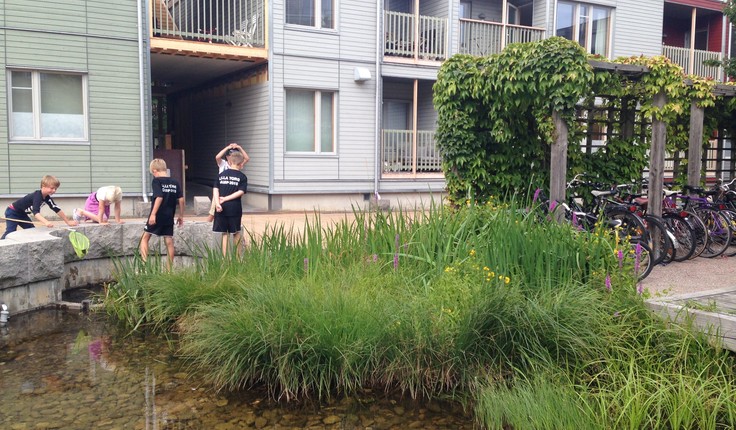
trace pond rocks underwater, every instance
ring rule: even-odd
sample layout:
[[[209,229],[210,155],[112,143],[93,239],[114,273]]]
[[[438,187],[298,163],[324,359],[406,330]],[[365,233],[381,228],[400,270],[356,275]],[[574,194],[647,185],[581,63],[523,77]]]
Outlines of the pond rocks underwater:
[[[237,393],[218,392],[187,374],[183,361],[176,358],[162,338],[119,337],[102,314],[86,314],[54,308],[13,316],[6,327],[0,327],[0,421],[5,429],[128,429],[165,430],[204,429],[208,430],[253,429],[471,429],[476,427],[469,412],[464,412],[458,405],[441,402],[415,402],[379,392],[367,391],[360,396],[340,399],[321,405],[274,402],[260,389],[244,390]]]

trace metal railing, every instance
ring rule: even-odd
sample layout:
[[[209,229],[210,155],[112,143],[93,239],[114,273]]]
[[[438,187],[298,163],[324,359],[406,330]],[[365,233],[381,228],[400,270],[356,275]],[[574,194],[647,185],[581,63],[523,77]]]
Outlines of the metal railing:
[[[203,42],[260,47],[265,46],[265,15],[264,0],[151,0],[153,36]]]
[[[693,67],[690,71],[690,63],[691,49],[664,45],[662,47],[662,54],[676,64],[681,66],[686,74],[692,74],[706,78],[711,77],[719,81],[722,81],[723,72],[721,67],[715,66],[707,66],[702,63],[707,60],[722,60],[722,54],[719,52],[715,52],[696,49],[692,50],[694,55]]]
[[[415,155],[413,148],[413,130],[383,130],[383,173],[413,173],[415,164],[417,173],[442,173],[442,158],[434,140],[435,131],[417,131],[417,149]]]
[[[543,40],[545,33],[544,29],[540,28],[515,25],[505,25],[505,40],[503,36],[504,32],[504,27],[502,23],[464,19],[460,19],[460,23],[459,52],[477,56],[485,56],[500,53],[505,46],[511,43],[525,43]]]
[[[385,11],[384,16],[384,27],[385,31],[384,48],[384,56],[417,57],[422,59],[443,60],[447,58],[448,23],[446,18],[427,16],[417,16],[413,14],[390,11]]]

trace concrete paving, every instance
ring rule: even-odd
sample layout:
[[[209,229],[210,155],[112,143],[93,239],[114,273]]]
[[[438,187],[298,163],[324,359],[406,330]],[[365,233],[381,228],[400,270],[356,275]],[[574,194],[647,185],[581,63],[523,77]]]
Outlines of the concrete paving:
[[[736,288],[736,257],[727,257],[705,258],[699,257],[685,262],[674,262],[664,266],[660,265],[654,268],[651,273],[642,283],[642,287],[649,290],[653,296],[668,296],[708,291],[730,287]]]

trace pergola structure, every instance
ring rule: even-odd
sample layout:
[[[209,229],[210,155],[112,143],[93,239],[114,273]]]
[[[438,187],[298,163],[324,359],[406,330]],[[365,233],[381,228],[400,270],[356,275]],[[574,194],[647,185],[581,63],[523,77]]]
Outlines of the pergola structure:
[[[651,123],[652,135],[649,159],[650,163],[648,194],[648,212],[657,215],[662,215],[663,188],[665,157],[666,129],[667,124],[661,119],[653,118]],[[566,201],[566,194],[567,157],[569,130],[560,113],[555,110],[552,114],[556,132],[555,140],[551,147],[550,196],[553,201]],[[700,169],[703,150],[702,138],[704,118],[704,108],[698,106],[699,99],[691,101],[690,116],[687,185],[698,186],[701,178]],[[644,66],[619,64],[589,60],[589,64],[596,70],[613,72],[624,76],[635,81],[648,72],[648,68]],[[622,104],[622,138],[627,139],[633,138],[636,107],[624,100]],[[725,97],[736,97],[736,86],[717,84],[714,90],[714,94]],[[654,95],[653,106],[663,107],[667,101],[664,91]]]

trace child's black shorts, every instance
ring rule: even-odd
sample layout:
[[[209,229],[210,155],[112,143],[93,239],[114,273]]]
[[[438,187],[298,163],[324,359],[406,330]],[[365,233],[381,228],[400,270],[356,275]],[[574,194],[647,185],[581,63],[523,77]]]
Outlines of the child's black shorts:
[[[223,233],[235,233],[240,232],[241,228],[241,216],[221,216],[218,214],[216,214],[214,219],[213,226],[213,231]]]
[[[165,237],[173,237],[174,229],[174,224],[159,224],[149,225],[147,222],[144,228],[144,231],[156,236]]]

